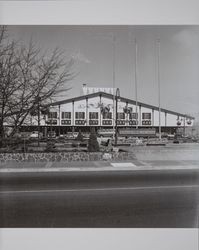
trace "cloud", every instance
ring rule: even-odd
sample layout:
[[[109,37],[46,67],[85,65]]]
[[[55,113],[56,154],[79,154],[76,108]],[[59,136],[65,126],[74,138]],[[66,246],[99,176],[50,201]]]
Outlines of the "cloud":
[[[73,54],[72,57],[75,61],[86,63],[91,63],[91,61],[83,54],[79,51],[79,52]]]
[[[173,40],[179,44],[180,45],[187,49],[189,49],[193,48],[193,44],[199,42],[199,36],[195,29],[184,29],[182,30],[176,34],[174,35]]]

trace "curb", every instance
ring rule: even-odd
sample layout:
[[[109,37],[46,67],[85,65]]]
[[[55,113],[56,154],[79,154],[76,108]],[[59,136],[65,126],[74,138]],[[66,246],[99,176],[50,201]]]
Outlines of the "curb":
[[[78,167],[58,168],[20,168],[22,169],[16,168],[6,168],[0,169],[0,173],[21,173],[34,172],[32,173],[41,172],[94,172],[113,171],[158,171],[163,170],[161,171],[174,170],[199,170],[199,166],[194,165],[191,165],[187,166],[145,166],[125,167]]]

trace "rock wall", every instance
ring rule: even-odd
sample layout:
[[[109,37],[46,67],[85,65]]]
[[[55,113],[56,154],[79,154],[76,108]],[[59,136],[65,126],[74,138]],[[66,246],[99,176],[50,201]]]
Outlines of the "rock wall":
[[[52,153],[0,153],[0,163],[4,163],[12,161],[21,162],[50,162],[59,161],[57,162],[64,161],[68,162],[75,161],[91,161],[112,160],[130,160],[135,159],[135,155],[133,153],[127,152],[110,153],[110,154],[99,152],[56,152]]]

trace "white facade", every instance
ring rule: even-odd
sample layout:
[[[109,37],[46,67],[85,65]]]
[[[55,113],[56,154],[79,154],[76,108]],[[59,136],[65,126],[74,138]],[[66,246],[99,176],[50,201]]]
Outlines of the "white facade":
[[[91,94],[51,104],[50,110],[50,114],[46,115],[41,115],[41,120],[40,122],[41,126],[52,126],[69,127],[73,126],[78,127],[88,127],[92,126],[99,127],[114,127],[116,124],[116,100],[114,96],[110,94],[102,92],[99,92]],[[118,127],[135,127],[137,122],[138,127],[159,127],[159,112],[158,107],[153,107],[147,104],[143,104],[138,102],[137,109],[137,116],[136,113],[136,108],[135,101],[120,97],[117,102],[117,111],[118,115],[117,122]],[[167,110],[161,109],[160,122],[161,127],[189,127],[193,125],[194,119],[193,117],[188,116],[171,111]],[[30,125],[37,125],[37,117],[29,117],[28,120],[31,121]],[[126,108],[128,108],[129,112],[126,112]],[[106,112],[102,113],[105,108]]]

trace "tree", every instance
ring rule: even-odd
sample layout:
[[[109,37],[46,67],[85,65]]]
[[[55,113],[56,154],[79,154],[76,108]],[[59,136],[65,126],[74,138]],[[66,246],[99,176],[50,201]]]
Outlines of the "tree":
[[[94,129],[92,129],[89,137],[88,146],[88,151],[91,152],[98,152],[99,150],[99,143],[98,143],[96,134]]]
[[[50,53],[43,53],[31,40],[27,46],[15,41],[10,41],[7,29],[3,26],[0,26],[0,137],[4,137],[4,124],[7,123],[12,124],[12,128],[11,136],[16,132],[18,128],[24,124],[26,119],[31,112],[39,111],[41,107],[47,106],[51,102],[53,98],[57,97],[60,93],[69,89],[65,83],[74,78],[74,74],[71,70],[74,63],[74,59],[66,60],[63,53],[63,52],[56,48]],[[38,124],[39,122],[39,116],[38,118]]]
[[[15,103],[15,101],[14,103],[15,97],[19,90],[21,86],[21,84],[18,80],[18,75],[17,66],[18,60],[16,56],[15,55],[15,47],[16,45],[14,41],[10,42],[12,43],[6,43],[4,46],[4,41],[6,38],[6,30],[7,29],[3,28],[0,32],[0,133],[1,137],[4,137],[4,126],[5,118],[11,111],[11,107],[13,107]]]

